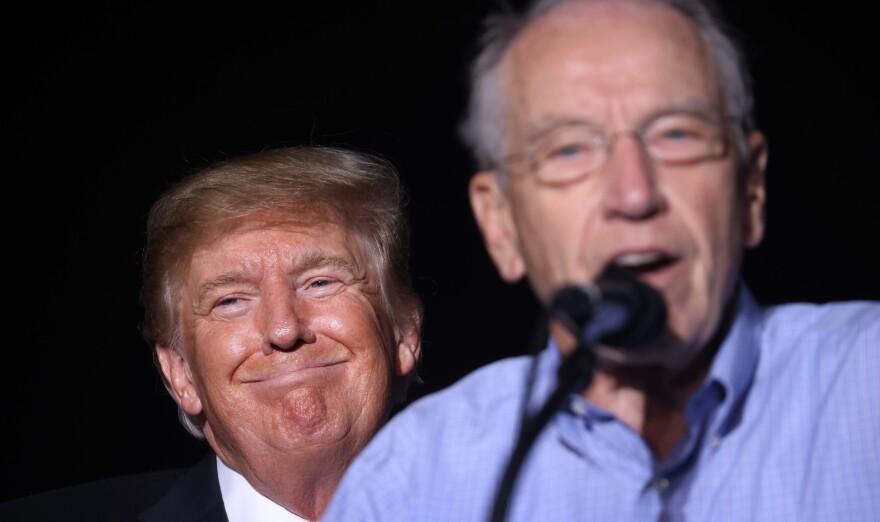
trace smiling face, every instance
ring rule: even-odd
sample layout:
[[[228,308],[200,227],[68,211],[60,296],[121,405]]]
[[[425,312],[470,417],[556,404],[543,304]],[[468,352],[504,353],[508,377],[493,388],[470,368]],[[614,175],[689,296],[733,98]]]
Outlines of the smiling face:
[[[418,352],[418,329],[396,329],[381,303],[377,281],[355,238],[334,221],[294,222],[279,215],[268,215],[245,222],[195,249],[182,288],[180,314],[183,354],[169,347],[158,347],[161,366],[183,411],[191,415],[203,415],[205,438],[229,466],[250,478],[252,473],[259,476],[267,469],[284,466],[301,474],[304,461],[329,470],[343,467],[370,438],[389,415],[394,377],[413,371]]]
[[[566,186],[540,184],[526,161],[508,164],[508,186],[502,186],[496,172],[477,173],[471,184],[472,205],[489,250],[503,278],[513,282],[526,275],[539,298],[546,304],[563,284],[591,281],[612,264],[625,266],[662,292],[668,304],[670,340],[641,354],[641,363],[660,363],[678,368],[688,362],[713,334],[735,287],[743,248],[759,243],[763,230],[763,140],[757,132],[750,139],[753,160],[747,178],[740,177],[742,168],[729,143],[726,154],[687,164],[664,164],[649,157],[634,136],[619,134],[605,163],[595,172]],[[506,152],[513,153],[533,148],[535,138],[557,124],[584,123],[610,134],[640,128],[665,112],[685,110],[720,119],[726,114],[712,59],[693,27],[680,15],[668,9],[629,2],[571,3],[553,10],[524,31],[513,44],[502,65],[507,105]]]

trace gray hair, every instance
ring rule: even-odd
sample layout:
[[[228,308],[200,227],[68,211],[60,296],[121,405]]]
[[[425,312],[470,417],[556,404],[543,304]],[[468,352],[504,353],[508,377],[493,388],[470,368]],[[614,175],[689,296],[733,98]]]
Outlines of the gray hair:
[[[369,262],[369,268],[376,277],[383,306],[395,326],[420,328],[423,304],[411,285],[409,269],[409,227],[403,212],[407,196],[391,163],[375,155],[332,147],[306,146],[272,149],[219,162],[191,174],[166,190],[151,208],[148,217],[142,268],[143,337],[153,349],[154,359],[166,389],[171,388],[159,365],[156,346],[161,345],[183,352],[183,339],[179,319],[184,279],[193,254],[199,246],[225,232],[236,220],[265,211],[278,212],[298,217],[335,219],[352,232]],[[191,417],[180,409],[181,422],[196,438],[203,438],[202,426],[205,419]],[[410,383],[417,378],[414,372],[397,383],[396,397],[402,398]]]
[[[504,125],[506,118],[501,75],[501,64],[516,37],[535,20],[561,4],[587,0],[535,0],[519,12],[507,6],[491,14],[485,19],[477,55],[471,66],[470,75],[471,88],[468,111],[459,128],[460,137],[472,153],[479,170],[497,169],[504,154]],[[629,0],[669,7],[682,14],[694,24],[701,38],[714,55],[728,112],[737,122],[734,138],[741,161],[745,161],[748,151],[746,136],[754,127],[751,80],[743,54],[732,32],[720,18],[713,6],[699,0]]]

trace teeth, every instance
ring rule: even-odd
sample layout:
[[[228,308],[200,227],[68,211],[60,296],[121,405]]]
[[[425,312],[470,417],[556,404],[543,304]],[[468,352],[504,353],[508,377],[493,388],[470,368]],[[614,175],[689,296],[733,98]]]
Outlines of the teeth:
[[[662,258],[662,254],[655,252],[651,252],[647,253],[631,253],[620,256],[612,261],[616,266],[623,267],[633,267],[652,263],[660,261]]]

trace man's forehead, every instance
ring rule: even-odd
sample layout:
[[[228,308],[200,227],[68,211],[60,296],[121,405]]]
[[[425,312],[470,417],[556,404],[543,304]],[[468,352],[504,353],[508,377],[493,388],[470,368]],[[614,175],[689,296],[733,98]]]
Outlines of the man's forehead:
[[[540,132],[551,122],[574,119],[609,128],[638,126],[660,113],[685,108],[692,110],[695,106],[708,115],[724,111],[722,95],[713,58],[694,25],[681,14],[668,8],[628,2],[577,2],[570,6],[559,7],[538,20],[521,35],[502,64],[509,121],[507,132],[514,148],[529,135]]]
[[[334,257],[343,257],[342,252],[358,249],[354,232],[336,219],[305,219],[301,216],[287,216],[274,214],[270,216],[250,217],[236,220],[236,223],[228,223],[206,236],[193,251],[193,259],[204,256],[215,257],[222,249],[233,255],[242,242],[254,241],[254,246],[273,250],[289,258],[311,263]],[[259,247],[260,237],[266,237],[270,244]],[[289,241],[279,236],[290,236]]]
[[[558,83],[561,78],[573,84],[579,80],[586,84],[618,82],[622,86],[641,80],[653,83],[676,78],[683,73],[682,83],[710,83],[714,79],[711,54],[695,26],[681,14],[670,8],[643,3],[602,1],[598,2],[576,2],[559,6],[535,21],[516,38],[502,64],[502,73],[508,76],[507,85],[516,91],[540,88],[549,90],[566,88]],[[663,89],[663,84],[656,84],[657,89]]]

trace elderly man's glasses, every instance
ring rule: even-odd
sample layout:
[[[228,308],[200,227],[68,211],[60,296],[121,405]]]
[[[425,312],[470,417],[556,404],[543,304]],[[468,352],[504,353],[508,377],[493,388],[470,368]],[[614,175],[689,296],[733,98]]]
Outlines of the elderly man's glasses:
[[[526,159],[529,171],[542,183],[552,185],[563,185],[579,181],[602,168],[609,158],[613,145],[617,139],[625,135],[632,135],[650,158],[662,164],[675,165],[687,165],[711,158],[722,157],[726,152],[726,136],[724,124],[728,120],[715,118],[696,112],[673,112],[660,115],[652,119],[638,129],[606,133],[587,123],[567,123],[556,126],[537,136],[525,153],[511,155],[505,158],[506,162]]]

